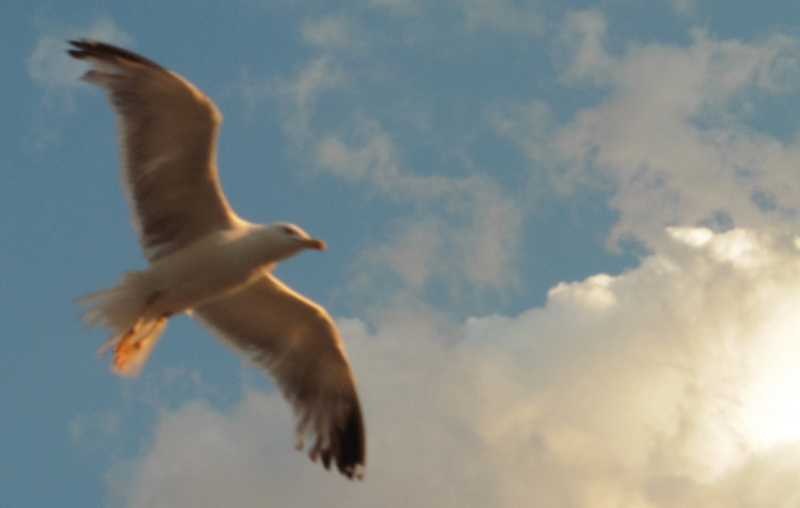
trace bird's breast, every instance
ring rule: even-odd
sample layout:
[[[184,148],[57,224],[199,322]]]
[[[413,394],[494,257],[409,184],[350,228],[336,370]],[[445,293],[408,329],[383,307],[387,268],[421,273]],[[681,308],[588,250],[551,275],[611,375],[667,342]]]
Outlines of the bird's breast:
[[[158,295],[159,311],[169,314],[181,312],[226,293],[249,281],[254,271],[259,268],[259,262],[251,256],[241,244],[224,238],[209,238],[194,243],[167,256],[158,260],[149,267],[148,271]]]

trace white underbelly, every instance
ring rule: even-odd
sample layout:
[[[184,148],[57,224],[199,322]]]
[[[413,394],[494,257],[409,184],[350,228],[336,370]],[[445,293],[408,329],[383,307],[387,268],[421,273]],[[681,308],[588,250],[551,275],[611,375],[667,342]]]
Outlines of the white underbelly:
[[[246,256],[242,256],[223,245],[203,243],[179,251],[159,260],[143,272],[153,290],[153,299],[147,306],[147,314],[169,315],[185,311],[202,303],[220,296],[246,283],[258,265],[246,260]]]

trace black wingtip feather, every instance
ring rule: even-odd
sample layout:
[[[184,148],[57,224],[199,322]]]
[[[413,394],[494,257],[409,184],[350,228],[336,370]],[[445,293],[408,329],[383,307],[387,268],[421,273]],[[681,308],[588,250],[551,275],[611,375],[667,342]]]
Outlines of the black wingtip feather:
[[[137,54],[113,45],[90,39],[70,40],[69,43],[77,49],[71,49],[67,51],[73,57],[79,59],[96,58],[102,60],[108,60],[115,57],[159,68],[163,68],[154,62]]]
[[[349,415],[344,427],[340,431],[337,437],[339,446],[338,453],[336,460],[339,471],[350,479],[355,478],[362,479],[365,462],[365,434],[360,406],[356,403]]]

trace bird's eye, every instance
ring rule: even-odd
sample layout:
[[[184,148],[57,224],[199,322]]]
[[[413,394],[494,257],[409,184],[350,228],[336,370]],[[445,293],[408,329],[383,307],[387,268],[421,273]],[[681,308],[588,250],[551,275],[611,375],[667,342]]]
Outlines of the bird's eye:
[[[293,228],[289,227],[284,227],[283,230],[286,234],[291,235],[295,235],[296,233],[296,232]]]

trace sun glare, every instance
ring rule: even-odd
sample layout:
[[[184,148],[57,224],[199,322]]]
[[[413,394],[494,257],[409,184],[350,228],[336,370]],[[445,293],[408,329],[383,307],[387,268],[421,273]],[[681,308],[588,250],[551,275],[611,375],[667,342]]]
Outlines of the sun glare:
[[[792,441],[800,439],[800,311],[800,299],[793,299],[785,303],[763,330],[760,339],[754,344],[754,348],[749,358],[752,376],[743,396],[743,421],[745,433],[752,446],[763,449],[780,442]]]

